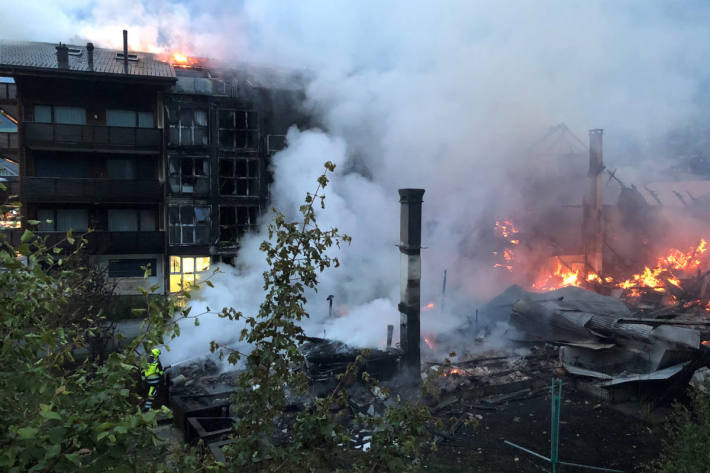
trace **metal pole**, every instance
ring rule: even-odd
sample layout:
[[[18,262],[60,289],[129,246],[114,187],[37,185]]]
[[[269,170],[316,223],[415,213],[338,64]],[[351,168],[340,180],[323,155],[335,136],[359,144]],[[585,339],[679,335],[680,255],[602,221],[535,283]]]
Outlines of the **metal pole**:
[[[552,467],[552,473],[556,473],[558,471],[559,461],[559,435],[560,419],[561,399],[562,381],[557,379],[553,379],[551,387],[552,400],[551,421],[551,448],[550,459]]]
[[[393,334],[394,326],[392,325],[387,325],[387,342],[386,346],[388,350],[391,349],[392,345]]]

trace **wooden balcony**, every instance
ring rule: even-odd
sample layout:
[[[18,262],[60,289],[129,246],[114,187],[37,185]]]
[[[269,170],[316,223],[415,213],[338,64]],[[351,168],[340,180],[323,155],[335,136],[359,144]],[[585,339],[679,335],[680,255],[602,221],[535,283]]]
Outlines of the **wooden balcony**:
[[[24,145],[32,149],[98,151],[118,153],[153,154],[160,152],[162,144],[162,129],[152,128],[117,127],[93,125],[75,125],[44,123],[23,122],[21,126],[24,140]]]
[[[163,192],[161,183],[156,179],[149,180],[143,179],[108,179],[25,177],[22,182],[22,200],[29,202],[95,203],[133,203],[158,202],[162,200]]]
[[[165,232],[161,231],[143,232],[134,231],[122,232],[105,232],[97,231],[83,235],[87,242],[85,250],[88,254],[149,254],[164,253],[165,245]],[[48,246],[58,245],[62,249],[70,246],[66,240],[66,232],[38,232],[34,233],[38,237],[46,237]],[[24,229],[3,229],[2,232],[7,234],[11,243],[15,246],[19,246]],[[73,232],[74,236],[78,237],[86,232]]]

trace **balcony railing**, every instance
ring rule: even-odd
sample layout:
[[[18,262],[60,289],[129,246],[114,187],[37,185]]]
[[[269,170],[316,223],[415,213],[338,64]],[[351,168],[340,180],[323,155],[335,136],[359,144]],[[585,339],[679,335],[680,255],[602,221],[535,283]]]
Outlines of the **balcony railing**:
[[[140,232],[136,231],[118,232],[107,232],[97,231],[83,235],[87,242],[85,250],[88,254],[147,254],[164,253],[165,245],[165,232],[161,231]],[[35,236],[40,237],[46,237],[48,246],[56,245],[61,248],[66,248],[70,246],[66,239],[66,232],[42,232],[36,231]],[[1,231],[10,236],[9,241],[15,246],[20,246],[20,238],[25,229],[2,229]],[[75,237],[86,233],[73,231]]]
[[[0,150],[16,150],[18,146],[18,134],[15,132],[0,132]]]
[[[134,203],[132,202],[157,202],[162,200],[163,191],[160,182],[156,180],[136,179],[107,179],[73,178],[25,177],[22,182],[22,199],[31,202],[57,202],[80,203],[117,202]]]
[[[126,150],[124,151],[155,153],[160,152],[162,141],[162,129],[149,128],[117,127],[93,125],[75,125],[44,123],[23,122],[22,127],[25,147],[41,149],[86,149],[116,151]]]

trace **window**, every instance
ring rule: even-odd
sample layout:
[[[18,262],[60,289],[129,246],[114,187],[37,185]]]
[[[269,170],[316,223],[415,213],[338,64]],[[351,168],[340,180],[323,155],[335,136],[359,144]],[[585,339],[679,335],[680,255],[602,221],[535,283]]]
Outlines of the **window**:
[[[171,192],[178,193],[209,193],[209,162],[207,158],[203,157],[185,157],[171,156],[169,163],[169,180]]]
[[[85,108],[77,107],[42,105],[35,105],[34,110],[35,118],[35,122],[40,123],[76,124],[81,125],[86,125],[86,113]]]
[[[169,141],[170,145],[208,145],[208,120],[206,111],[189,107],[181,107],[178,111],[173,109],[173,113],[169,114],[169,126],[170,130]]]
[[[70,230],[77,231],[86,231],[88,227],[88,213],[87,209],[38,209],[38,220],[41,222],[39,226],[39,231],[60,232],[66,232]]]
[[[156,228],[155,215],[154,211],[149,209],[108,209],[108,231],[116,232],[131,231],[155,231]]]
[[[169,207],[169,222],[170,244],[177,245],[208,244],[210,227],[210,206],[175,205]]]
[[[128,127],[153,128],[153,112],[140,112],[129,110],[107,109],[106,112],[106,122],[107,126]]]
[[[122,159],[109,159],[106,161],[107,173],[108,178],[115,179],[136,179],[136,163],[134,160]]]
[[[157,260],[153,258],[154,259],[123,259],[109,260],[108,269],[108,276],[113,278],[138,277],[144,277],[147,268],[150,276],[154,276],[156,273],[156,266]]]
[[[225,148],[249,148],[253,149],[257,148],[258,142],[258,125],[256,112],[220,110],[219,115],[219,146]]]
[[[259,162],[258,158],[235,157],[221,157],[219,163],[219,173],[220,194],[225,195],[259,196]]]
[[[88,166],[86,161],[80,158],[65,159],[55,156],[49,157],[43,156],[37,158],[35,162],[35,175],[38,177],[55,177],[78,178],[84,178],[88,177]]]
[[[170,256],[170,292],[178,292],[182,289],[186,289],[200,279],[202,273],[207,272],[210,268],[210,258],[207,256],[199,257],[187,256],[189,257]]]
[[[246,232],[257,229],[257,221],[259,213],[259,206],[240,206],[238,207],[220,207],[220,243],[224,245],[231,245],[236,244],[240,236]]]

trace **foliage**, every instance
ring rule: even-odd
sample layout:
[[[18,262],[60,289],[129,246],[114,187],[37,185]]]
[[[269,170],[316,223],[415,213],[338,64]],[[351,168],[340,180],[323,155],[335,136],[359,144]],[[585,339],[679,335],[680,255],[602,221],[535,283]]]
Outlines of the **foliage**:
[[[300,221],[288,221],[283,214],[274,209],[274,222],[268,226],[268,239],[261,244],[269,269],[263,273],[265,298],[256,316],[246,316],[232,308],[224,308],[220,316],[231,319],[243,319],[246,325],[239,338],[251,345],[252,350],[247,356],[231,350],[229,362],[243,361],[247,369],[239,377],[239,388],[234,397],[237,419],[233,442],[225,451],[230,471],[267,471],[290,472],[346,470],[351,471],[408,471],[415,468],[428,435],[425,425],[432,418],[427,408],[414,404],[394,404],[381,416],[362,416],[353,423],[360,428],[366,428],[373,432],[368,453],[357,453],[350,448],[346,414],[348,403],[345,385],[359,377],[365,385],[377,383],[361,370],[362,356],[350,366],[331,395],[315,399],[307,409],[292,417],[283,415],[290,397],[304,393],[307,388],[307,380],[302,370],[297,369],[305,362],[298,346],[305,338],[300,322],[309,316],[305,307],[307,290],[317,291],[318,274],[327,268],[340,266],[338,259],[329,255],[328,250],[350,242],[350,237],[339,233],[337,228],[322,230],[317,224],[314,204],[318,203],[321,209],[325,209],[325,196],[322,192],[329,182],[327,174],[334,171],[335,165],[327,161],[315,192],[306,194]],[[212,350],[229,349],[212,342]]]
[[[710,394],[699,389],[692,388],[690,407],[680,404],[676,404],[667,427],[667,438],[664,442],[663,450],[658,460],[651,465],[650,469],[657,473],[704,473],[708,471],[710,463],[710,421]]]
[[[0,351],[0,411],[3,421],[0,433],[0,470],[10,472],[135,472],[204,471],[193,454],[182,453],[180,458],[166,462],[154,430],[159,411],[140,412],[142,388],[137,382],[140,360],[135,353],[139,345],[152,346],[161,343],[170,326],[170,301],[162,305],[155,303],[145,309],[146,327],[144,333],[122,349],[106,357],[105,362],[76,358],[103,322],[102,312],[89,301],[77,301],[88,293],[101,294],[91,277],[95,276],[77,261],[86,240],[68,233],[65,240],[52,246],[26,227],[18,245],[12,245],[5,230],[0,232],[0,323],[2,327],[2,344]],[[28,221],[30,227],[40,222]]]

